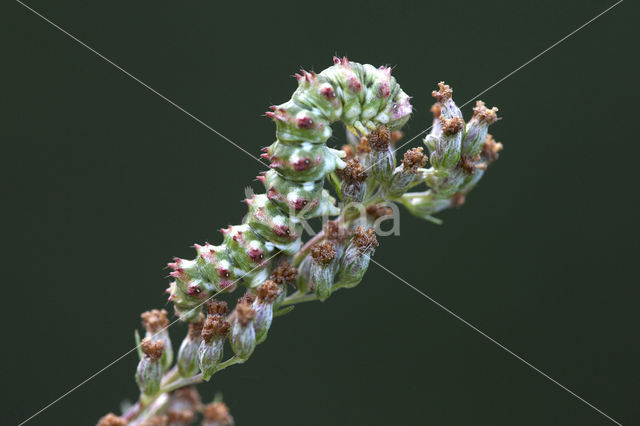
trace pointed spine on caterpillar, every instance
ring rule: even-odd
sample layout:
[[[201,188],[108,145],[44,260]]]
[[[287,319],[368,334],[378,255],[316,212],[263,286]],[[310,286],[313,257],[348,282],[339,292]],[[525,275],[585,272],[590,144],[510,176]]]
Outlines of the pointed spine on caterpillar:
[[[317,74],[303,70],[295,75],[299,85],[290,100],[282,104],[272,106],[266,115],[276,123],[276,142],[263,149],[262,157],[269,160],[271,169],[256,178],[264,184],[266,192],[247,199],[248,213],[241,225],[230,226],[222,231],[225,239],[221,245],[194,245],[199,255],[193,260],[176,259],[169,264],[173,280],[168,290],[177,312],[184,321],[196,321],[199,317],[199,306],[212,295],[224,291],[232,291],[238,283],[253,288],[259,285],[270,275],[270,258],[280,252],[290,256],[301,248],[302,220],[323,215],[331,216],[339,213],[334,200],[323,187],[325,176],[345,166],[345,151],[328,148],[326,142],[332,134],[331,123],[341,120],[353,134],[363,137],[383,125],[391,130],[398,129],[406,123],[412,111],[409,96],[404,93],[391,74],[391,68],[351,62],[345,58],[334,58],[334,65]]]

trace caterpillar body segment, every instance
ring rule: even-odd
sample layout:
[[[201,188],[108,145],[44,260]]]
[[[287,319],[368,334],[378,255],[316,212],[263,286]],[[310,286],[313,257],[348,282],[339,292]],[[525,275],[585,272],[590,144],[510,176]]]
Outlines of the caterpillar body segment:
[[[412,112],[409,96],[404,93],[391,74],[391,68],[360,64],[334,57],[334,65],[318,74],[304,71],[296,75],[298,86],[289,101],[273,107],[265,114],[276,123],[276,142],[263,149],[262,157],[271,161],[271,170],[257,177],[265,186],[266,192],[246,200],[249,210],[242,224],[230,226],[223,230],[223,244],[216,246],[208,244],[195,246],[199,256],[194,260],[177,259],[168,265],[174,270],[170,274],[174,279],[168,290],[177,312],[183,320],[190,321],[198,317],[200,309],[194,309],[215,293],[233,289],[238,282],[251,288],[260,285],[270,274],[270,258],[280,252],[289,256],[301,248],[302,220],[324,215],[337,215],[340,211],[335,205],[335,201],[323,187],[325,176],[345,166],[345,152],[326,147],[326,142],[332,135],[331,124],[341,120],[351,132],[360,137],[383,125],[392,130],[403,127]]]

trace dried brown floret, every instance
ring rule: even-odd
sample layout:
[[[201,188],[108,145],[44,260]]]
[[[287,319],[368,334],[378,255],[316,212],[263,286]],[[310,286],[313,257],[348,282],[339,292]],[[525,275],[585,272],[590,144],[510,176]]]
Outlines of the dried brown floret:
[[[483,122],[490,125],[494,123],[500,119],[497,115],[498,108],[494,107],[490,109],[486,107],[484,102],[480,101],[476,101],[476,105],[473,109],[474,113],[473,112],[473,117],[480,122]]]
[[[142,323],[146,330],[151,333],[154,333],[168,327],[169,321],[167,315],[167,311],[163,309],[161,310],[154,309],[141,314]]]
[[[244,327],[248,325],[255,317],[256,313],[254,309],[251,306],[251,305],[245,302],[239,302],[236,306],[236,317],[240,324]]]
[[[335,219],[334,221],[329,221],[325,224],[324,229],[324,233],[326,237],[329,241],[341,242],[347,239],[349,235],[348,230],[339,224]]]
[[[221,426],[229,426],[233,425],[233,419],[229,412],[228,408],[225,403],[219,402],[215,402],[205,406],[203,412],[205,419],[216,423]]]
[[[453,207],[457,207],[462,206],[465,202],[466,198],[465,194],[459,192],[455,194],[454,194],[451,199],[451,206]]]
[[[118,416],[112,413],[109,413],[98,420],[97,426],[127,426],[127,420],[123,417]]]
[[[141,343],[141,348],[144,354],[150,358],[150,359],[155,360],[159,359],[162,355],[164,350],[164,345],[163,341],[157,340],[159,341],[153,341],[149,338],[144,338]]]
[[[148,419],[143,423],[142,422],[141,426],[167,426],[168,422],[167,416],[161,415],[163,416],[155,416]]]
[[[248,290],[244,295],[237,300],[237,304],[244,303],[251,304],[255,301],[256,297],[256,295],[250,291]]]
[[[376,247],[379,245],[373,228],[369,228],[366,230],[362,227],[358,227],[355,231],[353,239],[354,244],[362,251],[364,251],[370,248]]]
[[[404,135],[402,131],[398,130],[394,130],[396,131],[391,132],[391,145],[394,146],[396,145],[399,140],[401,140]]]
[[[179,405],[183,407],[187,407],[194,410],[198,410],[201,405],[201,399],[199,394],[195,386],[189,386],[180,388],[172,392],[171,396],[172,406]]]
[[[228,307],[226,302],[212,299],[206,301],[206,310],[209,315],[217,315],[215,314],[223,315],[227,315],[228,311]]]
[[[167,417],[169,424],[173,425],[177,424],[182,425],[190,425],[195,419],[195,415],[194,411],[188,409],[176,410],[171,409],[167,411]]]
[[[377,219],[384,216],[389,216],[393,215],[393,211],[390,207],[383,205],[373,204],[369,204],[366,209],[367,214],[373,218],[373,219]]]
[[[462,153],[459,161],[458,166],[470,174],[473,173],[476,167],[474,162],[473,159],[468,156]]]
[[[450,86],[445,84],[444,81],[442,81],[438,83],[439,90],[438,91],[434,91],[433,90],[432,95],[438,102],[442,102],[446,100],[451,99],[453,91]]]
[[[282,291],[282,289],[274,281],[270,280],[266,280],[265,282],[261,284],[258,288],[258,300],[269,303],[274,301]]]
[[[455,117],[447,119],[440,115],[440,120],[442,124],[442,133],[446,135],[452,135],[457,133],[464,128],[464,123],[463,119],[459,117]]]
[[[432,112],[434,119],[437,118],[439,118],[441,114],[441,104],[439,103],[435,103],[431,106],[430,111],[431,112]]]
[[[380,151],[385,151],[389,148],[389,144],[391,139],[391,134],[386,126],[382,125],[377,128],[368,135],[367,140],[370,147],[375,150]]]
[[[356,147],[357,154],[366,154],[370,152],[371,152],[371,147],[366,137],[362,137],[360,140],[360,144]]]
[[[204,317],[202,313],[199,314],[198,320],[194,322],[190,322],[188,326],[188,334],[189,338],[193,340],[198,339],[201,337],[202,327],[203,329],[204,323]]]
[[[347,144],[348,145],[343,145],[341,148],[346,154],[345,160],[347,160],[354,157],[356,155],[352,146]]]
[[[230,328],[230,324],[223,316],[219,314],[213,315],[208,315],[206,320],[205,320],[201,334],[201,336],[205,342],[209,342],[215,337],[220,338],[224,338],[228,333]]]
[[[328,241],[324,241],[324,242],[316,244],[311,247],[311,254],[314,260],[318,263],[323,264],[327,264],[331,262],[335,258],[336,252],[332,243]]]
[[[498,154],[503,148],[502,144],[494,140],[491,134],[487,134],[487,135],[482,147],[481,157],[489,163],[491,163],[499,158]]]
[[[346,166],[342,170],[338,170],[338,173],[343,180],[348,184],[363,182],[367,179],[368,175],[364,167],[360,163],[356,157],[347,161]]]
[[[288,262],[287,261],[283,261],[274,269],[270,278],[273,281],[279,284],[284,285],[285,283],[295,281],[297,274],[297,269]]]
[[[427,156],[423,152],[423,147],[418,147],[407,151],[404,155],[403,162],[403,171],[414,174],[418,173],[418,168],[424,167],[427,162]]]

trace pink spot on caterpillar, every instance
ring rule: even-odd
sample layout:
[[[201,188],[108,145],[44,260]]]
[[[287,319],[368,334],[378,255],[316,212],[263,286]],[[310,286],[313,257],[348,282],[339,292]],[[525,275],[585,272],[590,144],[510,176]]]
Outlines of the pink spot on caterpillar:
[[[308,158],[302,158],[292,164],[294,169],[297,171],[303,171],[311,167],[312,165],[312,160]]]
[[[382,82],[378,88],[378,97],[383,98],[389,97],[390,91],[389,83],[385,81],[386,82]]]
[[[355,75],[351,75],[348,79],[348,84],[350,89],[354,92],[360,92],[362,87],[361,83]]]
[[[251,248],[247,250],[248,257],[249,256],[253,262],[257,263],[261,262],[264,258],[264,254],[262,250],[258,248]]]
[[[227,268],[219,267],[217,270],[220,277],[223,278],[229,278],[231,274],[230,275],[230,271]]]
[[[323,96],[330,100],[334,100],[336,96],[335,92],[331,86],[331,85],[326,84],[328,85],[322,87],[319,92]]]
[[[196,284],[190,284],[188,288],[188,294],[194,296],[192,295],[197,295],[201,293],[202,291],[200,285]]]
[[[278,237],[290,236],[290,230],[288,226],[284,225],[277,225],[273,226],[273,231]]]
[[[312,118],[306,116],[302,116],[297,119],[297,125],[299,128],[306,129],[311,129],[313,126],[314,122]]]
[[[279,197],[279,193],[277,191],[274,187],[270,187],[268,190],[267,198],[270,199],[276,199]]]
[[[292,204],[293,208],[296,210],[301,210],[306,207],[309,203],[309,200],[308,200],[304,198],[297,198]],[[316,202],[313,203],[316,204]]]

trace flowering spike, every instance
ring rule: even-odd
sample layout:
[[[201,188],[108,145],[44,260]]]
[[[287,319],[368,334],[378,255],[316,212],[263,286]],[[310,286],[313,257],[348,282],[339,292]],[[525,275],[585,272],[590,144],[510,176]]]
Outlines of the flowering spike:
[[[276,142],[262,149],[262,157],[271,159],[271,169],[257,175],[268,193],[254,195],[250,188],[245,189],[249,210],[242,223],[221,229],[224,241],[219,245],[194,245],[198,255],[193,261],[176,258],[168,264],[175,279],[166,290],[180,319],[192,323],[178,353],[177,369],[167,372],[173,352],[168,337],[166,311],[153,311],[143,314],[147,334],[136,377],[142,393],[141,400],[123,415],[125,423],[147,424],[152,417],[170,424],[191,424],[195,408],[206,416],[202,426],[229,425],[232,421],[221,405],[212,404],[203,410],[199,401],[189,405],[192,412],[184,416],[176,415],[178,392],[164,392],[178,383],[176,373],[186,379],[207,380],[220,368],[247,360],[267,335],[274,316],[286,313],[299,301],[315,299],[326,300],[336,289],[358,285],[378,244],[373,230],[380,220],[395,213],[396,202],[404,204],[414,215],[433,220],[431,214],[448,207],[459,206],[490,164],[497,159],[502,146],[486,132],[488,126],[498,120],[496,107],[489,109],[480,100],[469,123],[465,124],[461,112],[452,99],[452,89],[441,81],[433,95],[437,101],[433,129],[426,139],[431,168],[425,169],[428,159],[422,148],[412,148],[405,155],[401,166],[395,167],[395,143],[412,110],[409,96],[400,89],[389,67],[352,63],[345,57],[334,57],[334,65],[319,74],[303,70],[296,74],[299,84],[291,99],[283,104],[270,106],[266,115],[276,123]],[[302,247],[301,237],[306,218],[340,215],[325,225],[323,231]],[[349,206],[339,209],[323,185],[327,175],[344,203],[368,201],[362,216],[347,214]],[[335,121],[342,121],[349,132],[347,149],[337,151],[326,146]],[[231,292],[241,285],[248,289],[230,315],[224,303],[210,301],[218,293]],[[224,345],[228,336],[235,355],[222,362]],[[418,193],[405,193],[411,186],[422,183],[429,185],[431,189]],[[298,286],[293,294],[287,295],[287,284]],[[373,198],[367,196],[367,185],[375,189]],[[270,260],[277,256],[279,265],[274,268]],[[158,412],[167,412],[166,420],[157,416]],[[208,316],[204,319],[202,311],[205,304]],[[290,259],[295,267],[283,260]]]

